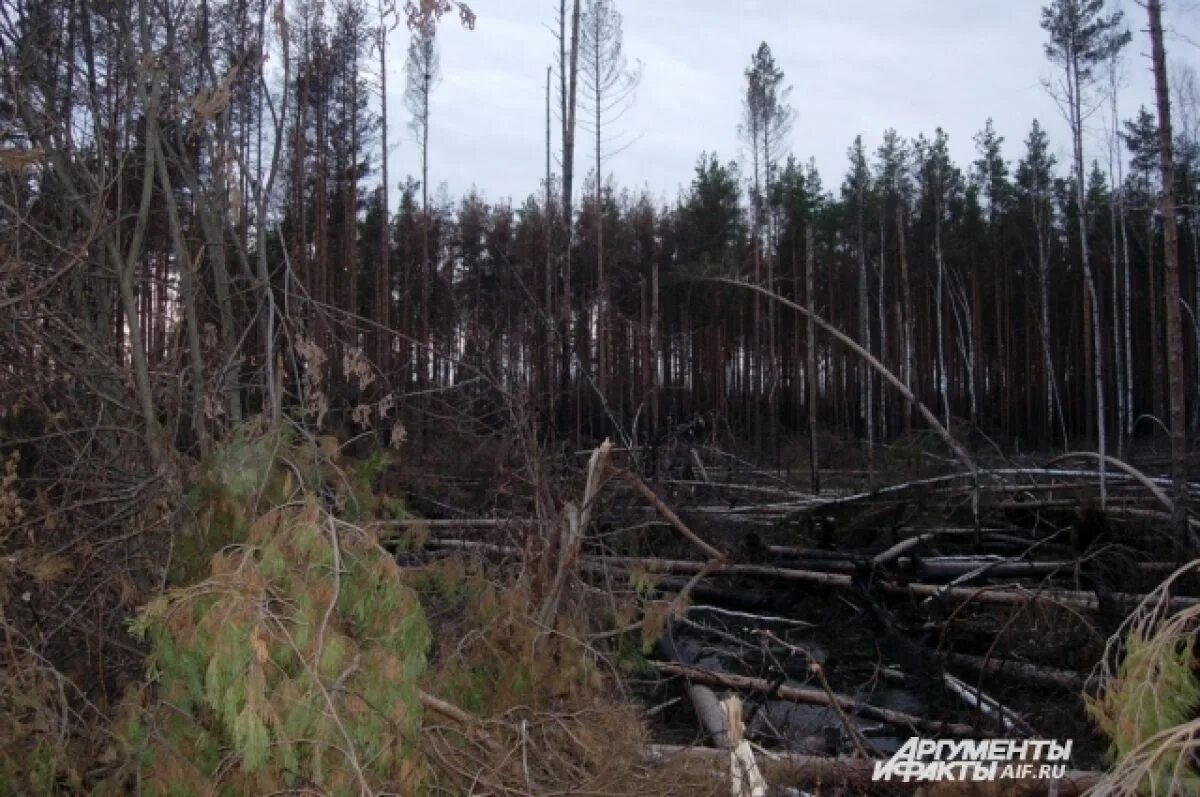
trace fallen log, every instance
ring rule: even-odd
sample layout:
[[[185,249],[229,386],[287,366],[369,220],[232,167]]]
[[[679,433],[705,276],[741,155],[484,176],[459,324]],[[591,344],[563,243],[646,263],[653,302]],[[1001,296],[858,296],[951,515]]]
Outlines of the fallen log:
[[[785,625],[795,628],[813,628],[814,624],[809,622],[786,617],[763,614],[753,614],[745,612],[731,610],[725,607],[706,605],[694,604],[688,607],[687,612],[705,612],[743,620],[750,620],[764,624],[778,624]]]
[[[775,556],[805,560],[811,559],[852,560],[858,562],[868,562],[875,554],[861,552],[861,550],[852,551],[793,546],[767,545],[765,550]],[[1003,541],[1029,546],[1038,541],[1034,536],[1028,538],[1011,535],[1012,529],[1000,528],[983,528],[979,531],[987,539],[997,538]],[[952,528],[940,528],[920,529],[917,537],[933,536],[954,538],[959,537],[974,537],[976,533],[973,528],[956,527]],[[915,530],[902,527],[896,531],[903,533]],[[880,534],[891,530],[878,528]]]
[[[851,574],[857,572],[865,567],[864,563],[851,559],[815,559],[782,558],[778,563],[770,566],[787,569],[808,570],[830,573]]]
[[[932,734],[962,737],[977,737],[981,735],[980,731],[970,725],[929,720],[913,715],[862,703],[846,696],[834,694],[832,698],[823,691],[783,685],[778,686],[766,680],[667,662],[650,662],[653,668],[664,674],[684,678],[690,683],[697,683],[729,689],[771,695],[780,699],[802,704],[823,706],[840,709],[850,714],[916,731]]]
[[[626,470],[622,473],[633,488],[649,502],[662,517],[666,520],[683,536],[711,559],[721,560],[725,558],[724,554],[706,542],[696,534],[680,519],[676,513],[659,498],[657,494],[644,483],[641,478],[631,471]]]
[[[866,759],[839,758],[785,753],[768,752],[761,754],[758,760],[769,783],[797,786],[816,786],[847,789],[856,794],[894,792],[899,791],[910,794],[915,792],[920,784],[872,784],[874,761]],[[646,746],[645,755],[647,762],[657,764],[682,759],[711,766],[719,771],[728,767],[728,753],[711,748],[692,747],[664,744],[652,744]]]
[[[1020,561],[997,557],[943,557],[917,558],[903,557],[892,561],[890,570],[908,577],[940,582],[966,576],[973,580],[1027,578],[1057,575],[1068,575],[1074,572],[1079,562],[1072,560]],[[792,569],[837,573],[855,573],[866,564],[860,559],[850,557],[822,559],[788,558],[780,565]]]
[[[985,587],[970,587],[917,583],[900,584],[885,581],[878,583],[879,588],[891,594],[922,598],[934,596],[962,601],[1004,605],[1018,605],[1033,601],[1041,601],[1080,611],[1099,611],[1099,601],[1093,592],[1059,589],[1039,589],[1024,585],[1001,585]],[[635,568],[651,573],[695,574],[707,569],[710,575],[753,576],[846,589],[853,585],[855,578],[851,575],[765,566],[635,557],[592,555],[580,558],[587,564],[598,567],[613,565],[627,569]],[[515,547],[470,541],[441,539],[427,541],[427,547],[482,551],[500,555],[521,555]],[[1200,605],[1200,597],[1177,596],[1170,599],[1169,608],[1179,610]],[[1126,593],[1112,593],[1112,600],[1132,605],[1142,600],[1144,596]]]
[[[411,518],[398,520],[376,521],[371,525],[382,528],[415,528],[420,527],[431,528],[493,528],[511,524],[516,522],[508,519],[490,518],[464,518],[432,519]]]
[[[866,758],[879,755],[878,751],[858,728],[849,719],[840,706],[838,697],[833,691],[825,675],[822,663],[813,660],[809,668],[811,673],[817,677],[822,689],[829,700],[829,704],[834,710],[845,732],[860,756]]]
[[[1095,593],[1075,590],[1055,589],[1039,589],[1022,585],[1011,585],[984,587],[958,587],[920,583],[899,584],[885,581],[878,584],[881,589],[893,594],[924,598],[937,595],[967,601],[1006,605],[1022,604],[1031,601],[1042,601],[1081,611],[1095,611],[1100,608]],[[850,575],[807,570],[798,570],[761,565],[723,564],[711,568],[712,575],[756,576],[840,588],[850,588],[854,582],[854,577]],[[695,561],[613,556],[598,557],[597,561],[606,562],[624,567],[638,568],[649,572],[696,573],[705,568],[707,564]],[[1171,608],[1180,609],[1200,605],[1200,598],[1178,596],[1171,599]],[[1123,593],[1112,593],[1113,600],[1133,604],[1141,600],[1143,596]]]
[[[881,567],[900,557],[904,553],[934,538],[935,534],[925,533],[904,539],[874,557],[871,561],[872,569]]]
[[[800,513],[869,501],[875,502],[888,497],[900,497],[912,491],[931,491],[973,479],[976,475],[966,471],[924,478],[898,484],[826,497],[814,497],[788,502],[779,502],[729,509],[713,507],[700,509],[709,512],[735,514],[785,514]],[[1034,468],[997,468],[977,471],[979,482],[1017,478],[1034,479],[1095,479],[1095,471],[1070,469]],[[1033,487],[1042,487],[1044,482],[1034,482],[1025,485],[1003,482],[999,485],[1009,492]],[[1092,485],[1081,480],[1052,485],[1060,489],[1086,488]],[[1128,474],[1111,474],[1110,481],[1141,482],[1135,477]]]
[[[698,584],[690,588],[693,595],[703,598],[746,608],[756,609],[771,605],[772,601],[769,596],[742,589],[735,590]],[[426,542],[426,548],[476,552],[501,557],[521,557],[524,552],[517,547],[473,540],[443,539],[433,539]],[[604,557],[583,556],[580,562],[581,570],[602,575],[607,572],[628,572],[628,568],[606,562]],[[681,590],[691,584],[691,580],[678,576],[661,575],[660,586]],[[704,568],[687,573],[693,576],[702,572]]]
[[[757,576],[788,581],[796,581],[841,588],[850,587],[852,580],[851,576],[814,570],[797,570],[766,565],[734,564],[722,563],[711,569],[711,575]],[[596,557],[597,561],[629,568],[636,568],[652,573],[696,573],[705,568],[706,564],[692,560],[672,560],[647,557],[604,556]]]
[[[808,560],[851,560],[857,562],[866,562],[870,556],[856,552],[804,547],[768,545],[764,547],[767,552],[775,556]]]
[[[976,687],[970,685],[949,673],[943,673],[943,681],[947,689],[961,699],[966,705],[977,710],[994,721],[1000,723],[1007,732],[1018,732],[1027,737],[1033,737],[1038,734],[1022,717]]]
[[[798,787],[827,787],[832,790],[840,788],[854,794],[915,794],[920,788],[928,792],[932,784],[919,782],[905,783],[897,781],[878,783],[873,780],[875,761],[870,759],[816,756],[791,753],[759,751],[758,761],[770,783]],[[1082,797],[1099,782],[1103,772],[1071,770],[1062,778],[1054,780],[1030,780],[1005,782],[1006,793],[1020,797],[1039,797],[1043,795],[1057,795],[1061,797]],[[681,758],[707,763],[723,768],[727,767],[728,753],[717,749],[661,744],[653,744],[646,747],[646,760],[656,763]]]
[[[901,571],[923,578],[932,580],[951,579],[967,576],[974,578],[1017,578],[1034,577],[1073,572],[1079,563],[1071,560],[1035,561],[1013,561],[998,559],[991,561],[977,558],[958,560],[930,559],[902,560],[898,564]]]
[[[773,605],[773,600],[770,595],[746,589],[729,589],[714,585],[696,584],[691,591],[693,598],[713,602],[718,602],[726,606],[748,609],[762,609]],[[657,581],[659,589],[678,592],[689,584],[690,580],[681,576],[660,575]],[[585,561],[582,566],[586,570],[593,572],[611,572],[612,568],[608,568],[594,563]]]
[[[1008,659],[953,653],[945,657],[947,662],[951,667],[968,669],[986,674],[1009,678],[1045,687],[1051,687],[1073,692],[1083,692],[1086,679],[1082,673]]]
[[[1067,460],[1084,458],[1093,459],[1100,465],[1108,465],[1118,469],[1144,486],[1165,508],[1169,514],[1174,511],[1174,504],[1163,489],[1158,486],[1147,476],[1127,463],[1114,457],[1086,451],[1064,453],[1047,463],[1051,466]]]
[[[714,491],[739,492],[788,498],[801,499],[811,496],[810,494],[799,490],[726,482],[718,482],[690,479],[661,479],[661,483],[679,487],[703,487],[710,488]]]
[[[731,746],[731,740],[725,714],[715,693],[705,684],[689,680],[685,687],[686,694],[692,704],[701,727],[715,747],[728,750]],[[676,661],[678,665],[690,669],[692,662],[689,656],[675,645],[670,634],[664,634],[656,644],[659,654]]]

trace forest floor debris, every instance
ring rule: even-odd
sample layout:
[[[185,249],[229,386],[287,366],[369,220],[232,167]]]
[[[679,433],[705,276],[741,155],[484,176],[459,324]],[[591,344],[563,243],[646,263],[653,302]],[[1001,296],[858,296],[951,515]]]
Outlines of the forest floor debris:
[[[845,475],[841,496],[810,496],[769,470],[721,468],[693,447],[680,459],[708,478],[676,479],[637,475],[627,453],[598,446],[537,511],[487,511],[485,492],[468,501],[424,487],[426,502],[450,516],[416,519],[386,457],[343,461],[334,449],[286,436],[245,434],[217,451],[191,481],[194,533],[174,552],[169,580],[176,588],[142,612],[154,676],[129,690],[115,715],[94,705],[48,661],[20,666],[22,681],[0,683],[0,718],[25,760],[0,756],[7,782],[42,794],[90,788],[151,793],[186,782],[278,789],[304,780],[333,790],[375,793],[405,781],[433,793],[727,794],[731,777],[807,790],[822,794],[912,793],[869,783],[870,767],[912,736],[971,739],[1039,736],[1074,739],[1074,771],[1053,786],[1062,795],[1099,783],[1189,782],[1194,652],[1188,647],[1200,603],[1194,572],[1164,560],[1163,535],[1151,519],[1089,508],[1087,470],[981,467],[982,479],[950,474],[855,489],[863,474]],[[1161,501],[1143,480],[1115,470],[1108,499],[1129,510]],[[378,702],[399,711],[390,736],[368,722]],[[394,651],[375,621],[419,624],[398,636]],[[14,657],[32,652],[9,621],[5,628]],[[740,738],[729,735],[725,708],[738,697]],[[376,614],[385,592],[409,609]],[[1072,509],[1046,506],[1046,496],[1069,495]],[[380,676],[405,699],[376,693]],[[738,505],[725,512],[713,501],[734,494]],[[1120,764],[1102,776],[1110,744]],[[965,493],[985,489],[974,506]]]

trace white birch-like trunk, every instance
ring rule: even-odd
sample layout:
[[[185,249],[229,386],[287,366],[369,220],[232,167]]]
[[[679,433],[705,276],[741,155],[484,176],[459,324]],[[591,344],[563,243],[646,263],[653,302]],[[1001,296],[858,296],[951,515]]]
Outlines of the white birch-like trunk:
[[[935,326],[937,359],[938,385],[945,427],[949,429],[951,424],[944,340],[944,311],[943,306],[945,271],[944,259],[941,244],[941,202],[934,204],[937,217],[935,224],[935,257],[936,265]]]
[[[1081,259],[1086,290],[1089,300],[1092,328],[1092,348],[1093,374],[1096,408],[1096,419],[1100,501],[1102,510],[1107,504],[1106,464],[1106,407],[1103,380],[1103,365],[1101,323],[1098,297],[1089,253],[1082,122],[1081,83],[1077,62],[1073,59],[1069,64],[1068,82],[1071,93],[1068,104],[1071,116],[1070,120],[1073,136]]]
[[[880,247],[878,293],[878,316],[880,325],[879,348],[881,362],[886,363],[888,354],[888,330],[885,295],[886,259],[885,253],[886,243],[886,224],[885,215],[881,211],[880,226]],[[888,437],[887,400],[885,393],[881,390],[879,399],[880,421],[880,442],[886,441]]]
[[[864,201],[862,186],[860,185],[858,196],[858,247],[859,263],[858,288],[859,334],[862,345],[868,351],[872,351],[869,312],[869,289],[865,245],[863,209]],[[864,389],[861,410],[866,426],[868,467],[873,469],[874,455],[874,399],[873,394],[874,374],[867,366],[860,365]]]

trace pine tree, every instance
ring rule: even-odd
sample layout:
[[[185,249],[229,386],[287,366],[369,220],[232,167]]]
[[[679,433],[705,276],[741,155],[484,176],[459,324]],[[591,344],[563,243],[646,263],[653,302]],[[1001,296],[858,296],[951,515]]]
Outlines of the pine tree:
[[[1048,440],[1053,433],[1056,401],[1056,385],[1052,341],[1054,340],[1050,307],[1050,271],[1055,233],[1053,214],[1053,172],[1057,161],[1049,150],[1049,141],[1038,121],[1034,120],[1025,142],[1026,152],[1018,166],[1016,176],[1016,186],[1024,217],[1032,227],[1036,253],[1035,269],[1038,282],[1038,331],[1042,350],[1044,402],[1043,432]],[[1064,439],[1066,432],[1060,412],[1059,419]]]
[[[389,166],[390,144],[388,130],[388,107],[387,86],[389,33],[400,23],[394,0],[376,0],[377,22],[375,46],[378,52],[380,111],[380,164],[379,221],[376,232],[374,279],[370,294],[374,296],[373,313],[369,314],[378,325],[375,336],[375,364],[387,375],[391,374],[394,359],[392,351],[392,283],[390,237],[388,230],[390,223],[390,191]]]
[[[730,274],[735,272],[740,260],[744,231],[740,200],[739,172],[735,163],[722,163],[716,153],[703,153],[698,160],[689,190],[680,208],[679,215],[681,248],[679,258],[684,267],[704,272]]]
[[[946,289],[946,268],[943,244],[943,229],[948,219],[949,207],[956,194],[962,190],[961,176],[949,159],[948,138],[942,129],[938,128],[932,141],[919,140],[914,148],[922,194],[922,203],[932,223],[932,248],[935,264],[934,312],[935,320],[934,332],[938,394],[946,428],[951,426],[949,387],[945,349],[945,336],[944,309]]]
[[[1143,105],[1134,118],[1125,122],[1122,137],[1130,154],[1130,168],[1126,188],[1133,206],[1142,209],[1142,245],[1146,266],[1145,284],[1148,296],[1148,326],[1151,410],[1155,417],[1164,417],[1166,407],[1163,361],[1159,354],[1163,349],[1162,327],[1160,320],[1163,311],[1160,268],[1157,254],[1158,222],[1155,200],[1159,190],[1158,145],[1158,127],[1154,116]]]
[[[886,243],[889,228],[895,234],[895,250],[899,264],[898,275],[899,300],[897,304],[900,373],[903,381],[911,390],[914,376],[915,319],[913,309],[906,238],[906,221],[911,190],[909,171],[910,151],[894,129],[885,130],[882,144],[877,151],[876,183],[880,201],[880,213],[881,247],[879,293],[881,328],[880,349],[886,355],[887,308],[885,304]],[[911,431],[911,408],[906,405],[902,410],[902,421],[905,432]]]
[[[873,351],[869,304],[869,281],[867,259],[866,217],[869,194],[871,190],[869,169],[861,135],[858,135],[848,152],[850,167],[842,187],[842,203],[848,207],[848,218],[853,219],[855,247],[858,270],[857,303],[859,343],[868,351]],[[869,467],[873,466],[875,435],[874,427],[875,415],[874,389],[875,381],[873,370],[860,363],[858,369],[860,383],[863,387],[860,414],[866,426],[866,452]]]
[[[1100,489],[1102,506],[1107,498],[1105,474],[1106,424],[1099,301],[1089,255],[1088,216],[1085,194],[1084,153],[1085,96],[1094,84],[1096,67],[1111,58],[1130,41],[1130,34],[1122,27],[1122,13],[1118,11],[1104,15],[1104,0],[1055,0],[1043,8],[1041,25],[1050,38],[1045,48],[1046,56],[1062,69],[1062,78],[1056,85],[1056,95],[1060,100],[1072,132],[1076,196],[1080,211],[1078,217],[1081,261],[1091,316],[1092,338],[1092,365],[1096,411],[1096,432],[1100,462]]]
[[[429,151],[430,107],[432,92],[439,77],[440,67],[436,39],[436,27],[430,20],[414,27],[409,47],[406,68],[407,81],[405,99],[410,115],[410,128],[416,137],[420,150],[421,174],[420,184],[421,196],[420,299],[421,312],[419,319],[420,340],[417,359],[418,384],[424,386],[432,371],[436,372],[436,364],[426,367],[427,353],[425,347],[432,344],[431,331],[432,294],[435,278],[431,256],[431,210],[429,202]]]
[[[584,90],[583,108],[591,113],[589,123],[594,134],[595,182],[594,219],[596,224],[597,344],[598,366],[597,370],[598,390],[606,396],[605,382],[608,370],[608,285],[605,274],[604,192],[605,184],[603,161],[606,155],[604,134],[608,125],[628,109],[641,76],[640,65],[630,68],[623,50],[622,18],[613,0],[588,0],[582,12],[580,46],[582,50],[580,76]],[[613,150],[613,142],[606,145]]]
[[[581,25],[581,0],[570,0],[570,10],[568,14],[568,0],[560,0],[557,19],[558,59],[560,89],[561,155],[561,240],[559,249],[561,261],[558,316],[559,372],[556,413],[558,425],[565,428],[568,410],[568,394],[572,377],[572,256],[574,245],[574,220],[573,201],[578,95]]]
[[[786,145],[786,139],[794,120],[794,111],[788,103],[791,87],[784,85],[784,73],[775,60],[768,44],[763,41],[751,58],[751,65],[745,70],[746,88],[743,103],[744,121],[741,130],[742,136],[750,146],[753,171],[751,205],[755,281],[774,291],[774,225],[769,213],[768,192],[774,178],[774,171]],[[777,306],[772,302],[767,308],[765,344],[763,338],[762,298],[756,293],[754,299],[753,327],[755,368],[753,378],[757,400],[773,394],[768,385],[773,382],[777,370],[774,358]],[[761,413],[755,412],[755,441],[762,445]],[[772,433],[776,433],[774,407],[768,407]]]
[[[999,304],[1008,294],[1006,269],[1000,264],[1004,254],[1002,250],[1002,224],[1012,204],[1012,187],[1009,181],[1009,170],[1001,149],[1004,139],[996,133],[993,120],[989,117],[984,128],[975,138],[977,158],[973,164],[973,178],[979,189],[986,227],[986,244],[989,255],[989,265],[995,293],[996,315],[1000,316]],[[981,304],[983,275],[976,269],[971,270],[971,313],[973,324],[970,336],[974,346],[982,347],[984,343],[981,324],[983,315]],[[1008,361],[1006,348],[1001,338],[993,342],[998,350],[997,360],[1004,362]],[[969,381],[974,409],[979,384],[977,376],[971,376]],[[976,410],[972,409],[972,418],[976,417]]]

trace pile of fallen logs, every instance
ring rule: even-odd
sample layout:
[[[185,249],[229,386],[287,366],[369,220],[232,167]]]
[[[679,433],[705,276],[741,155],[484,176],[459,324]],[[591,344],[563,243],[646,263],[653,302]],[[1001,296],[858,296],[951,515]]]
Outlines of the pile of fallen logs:
[[[760,723],[751,722],[768,701],[821,707],[836,730],[826,756],[786,748],[756,752],[768,774],[786,768],[792,783],[835,782],[866,791],[873,759],[885,758],[904,737],[1039,737],[1041,729],[982,685],[1005,682],[1057,694],[1083,721],[1078,699],[1095,659],[1064,667],[994,648],[963,650],[926,644],[954,618],[983,610],[1061,612],[1099,628],[1114,627],[1156,583],[1181,565],[1170,482],[1106,457],[1104,501],[1098,501],[1096,455],[1074,453],[1034,467],[979,467],[900,482],[873,482],[863,473],[832,480],[848,486],[812,495],[775,471],[739,466],[696,448],[688,449],[689,473],[648,483],[607,444],[590,453],[583,502],[569,507],[555,554],[554,601],[570,577],[606,584],[650,575],[671,603],[670,618],[649,665],[661,677],[680,681],[711,750],[656,744],[650,756],[735,754]],[[777,628],[812,628],[816,619],[791,610],[777,596],[799,588],[842,603],[868,618],[890,662],[880,662],[875,679],[902,685],[935,681],[946,703],[956,706],[949,717],[936,718],[872,702],[867,696],[834,691],[823,663]],[[423,527],[423,549],[435,556],[464,551],[486,557],[520,559],[525,553],[520,534],[533,526],[517,518],[467,517],[393,522],[394,527]],[[594,522],[643,528],[650,513],[676,537],[669,556],[645,556],[614,550],[613,533],[595,534]],[[724,658],[695,651],[757,649],[793,665],[781,671],[751,675],[722,665]],[[1037,787],[1060,794],[1081,793],[1095,781],[1094,773],[1076,772]],[[749,719],[732,734],[728,711],[714,689],[746,697]],[[1172,610],[1200,604],[1195,585],[1186,584],[1168,600]],[[730,631],[703,621],[704,609],[738,616]],[[601,638],[635,632],[641,621],[597,635]],[[1200,497],[1200,485],[1189,484],[1187,501]],[[1187,518],[1189,529],[1200,530],[1200,520]],[[704,645],[680,644],[690,637]]]

